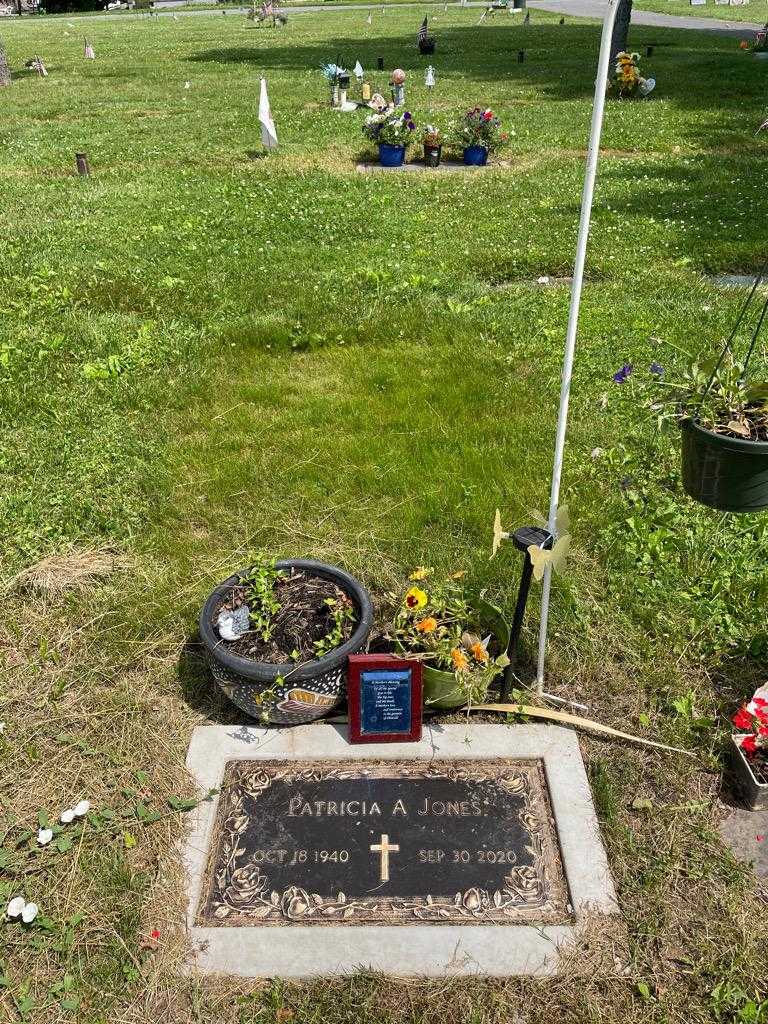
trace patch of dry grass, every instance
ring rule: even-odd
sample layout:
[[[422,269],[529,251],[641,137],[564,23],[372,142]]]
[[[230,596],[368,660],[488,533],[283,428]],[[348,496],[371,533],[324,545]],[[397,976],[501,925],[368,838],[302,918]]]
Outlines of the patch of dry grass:
[[[79,591],[96,586],[106,580],[114,573],[128,569],[132,560],[124,553],[107,546],[93,547],[72,544],[66,551],[45,557],[16,575],[6,585],[6,591],[27,592],[45,597],[55,598],[72,591]]]

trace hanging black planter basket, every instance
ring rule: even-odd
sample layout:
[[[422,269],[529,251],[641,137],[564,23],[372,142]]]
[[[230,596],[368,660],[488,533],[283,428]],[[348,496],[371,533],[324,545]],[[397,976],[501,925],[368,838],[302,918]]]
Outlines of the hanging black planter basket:
[[[734,340],[768,271],[768,260],[757,274],[747,298],[716,362],[693,415],[681,421],[682,439],[682,475],[685,492],[700,503],[719,510],[731,512],[756,512],[768,508],[768,441],[754,440],[716,432],[701,425],[698,415],[715,382],[727,356],[733,357]],[[749,364],[768,313],[768,298],[764,299],[737,382],[740,387],[746,383]],[[721,422],[724,426],[729,417],[743,420],[749,407],[748,393],[739,412],[734,412],[732,395],[726,395],[715,415],[723,416]]]
[[[724,511],[735,512],[755,512],[768,508],[768,442],[745,440],[718,434],[701,426],[691,419],[681,421],[682,441],[682,467],[683,485],[687,494],[702,504]]]

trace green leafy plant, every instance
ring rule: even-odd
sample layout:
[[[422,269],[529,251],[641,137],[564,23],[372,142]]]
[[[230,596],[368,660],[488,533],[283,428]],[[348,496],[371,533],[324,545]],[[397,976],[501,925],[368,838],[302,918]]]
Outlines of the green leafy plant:
[[[659,414],[659,418],[693,418],[701,425],[717,433],[744,439],[759,441],[768,441],[768,380],[747,380],[745,365],[726,355],[723,359],[693,360],[677,380],[667,380],[661,367],[655,363],[650,366],[651,409]]]
[[[351,601],[347,597],[337,598],[327,598],[324,603],[329,607],[333,624],[327,634],[314,642],[313,646],[317,658],[321,657],[340,646],[344,638],[344,628],[346,624],[354,619],[354,609]]]
[[[239,582],[243,590],[243,595],[249,609],[251,629],[259,633],[264,642],[270,639],[273,631],[273,618],[280,609],[280,603],[275,593],[275,584],[283,575],[281,571],[275,568],[274,562],[259,557],[246,573],[241,576]]]

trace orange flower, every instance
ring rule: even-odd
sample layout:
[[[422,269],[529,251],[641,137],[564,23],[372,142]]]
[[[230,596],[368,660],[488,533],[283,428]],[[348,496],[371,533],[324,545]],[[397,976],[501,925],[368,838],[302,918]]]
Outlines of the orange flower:
[[[481,642],[477,642],[471,646],[471,652],[476,661],[483,663],[487,663],[489,656],[487,651]]]
[[[466,671],[469,667],[469,663],[467,657],[461,649],[456,648],[451,651],[451,656],[454,666],[457,671]]]
[[[416,623],[416,629],[421,632],[426,633],[431,633],[436,629],[438,624],[436,619],[432,617],[427,617]]]

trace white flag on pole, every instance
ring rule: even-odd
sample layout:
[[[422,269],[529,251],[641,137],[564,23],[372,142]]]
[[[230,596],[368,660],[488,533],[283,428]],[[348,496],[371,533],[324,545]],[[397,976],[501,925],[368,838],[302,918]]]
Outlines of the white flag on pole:
[[[266,80],[262,76],[261,85],[259,107],[259,120],[261,124],[261,133],[263,145],[269,150],[277,147],[278,141],[275,127],[270,108],[267,90]]]
[[[372,24],[372,14],[371,16],[370,12],[366,20],[368,25],[371,26]]]
[[[93,47],[86,38],[84,52],[84,57],[87,59],[95,59],[95,52]]]

